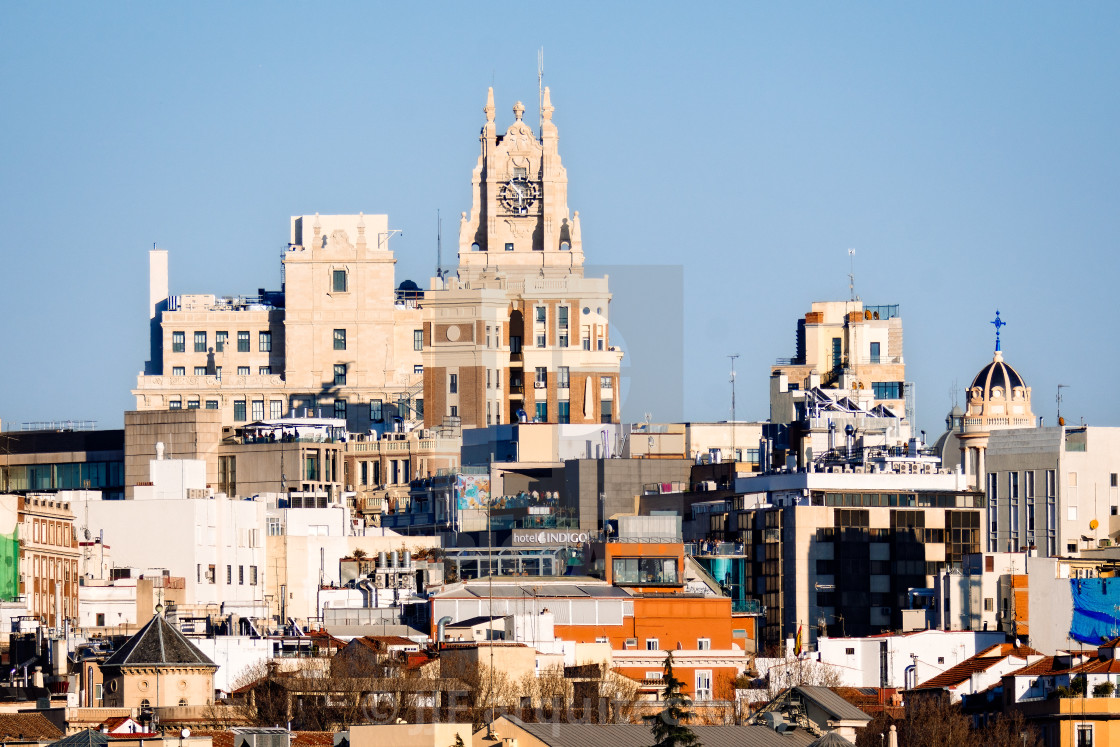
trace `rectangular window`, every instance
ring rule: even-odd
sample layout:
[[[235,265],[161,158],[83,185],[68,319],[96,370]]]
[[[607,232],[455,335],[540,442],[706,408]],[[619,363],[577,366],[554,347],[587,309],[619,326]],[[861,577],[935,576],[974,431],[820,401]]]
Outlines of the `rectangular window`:
[[[258,369],[258,375],[271,375],[271,366],[259,366]]]
[[[246,376],[250,375],[250,366],[237,366],[237,374],[240,376]]]
[[[249,573],[250,585],[257,585],[258,581],[257,570],[257,566],[252,565],[248,568],[250,569]]]
[[[244,585],[245,581],[244,566],[239,564],[238,569],[238,581],[239,585]]]
[[[188,400],[187,405],[187,409],[195,410],[200,409],[200,401],[198,397],[193,397]]]
[[[510,335],[510,350],[511,354],[520,354],[522,350],[522,336]]]
[[[219,404],[217,400],[206,400],[205,409],[210,410],[215,410],[219,409],[217,404]]]
[[[505,242],[504,247],[505,251],[510,252],[514,251],[514,244],[511,242]]]
[[[383,418],[383,401],[379,399],[369,401],[369,415],[371,422],[382,422]]]
[[[205,366],[194,366],[193,372],[195,376],[206,376],[206,370]]]
[[[344,399],[336,399],[334,403],[334,418],[346,419],[347,415],[347,401]]]
[[[174,398],[169,401],[169,410],[182,410],[182,402],[180,398]]]
[[[558,328],[566,330],[569,326],[569,307],[565,306],[560,306],[558,309]]]
[[[172,352],[179,353],[185,352],[185,332],[179,331],[172,332]]]
[[[569,347],[569,337],[568,332],[564,331],[559,334],[558,339],[558,346],[564,348]]]
[[[711,670],[697,670],[695,674],[694,700],[703,701],[712,700],[712,674]]]
[[[234,401],[234,421],[239,422],[246,422],[246,399],[238,399]]]
[[[880,342],[870,342],[870,363],[875,364],[880,363]]]
[[[547,381],[547,367],[535,367],[535,382],[536,388],[544,388]]]
[[[208,567],[207,577],[208,581],[212,584],[216,584],[216,566],[211,563]]]
[[[542,306],[535,306],[535,322],[542,324],[546,322],[546,307]]]
[[[591,351],[591,339],[585,336],[582,341],[583,345],[582,346],[585,351]]]
[[[570,402],[566,400],[562,400],[558,402],[558,422],[562,424],[570,423]]]
[[[172,367],[172,376],[185,376],[185,367],[180,366]]]
[[[264,400],[252,400],[252,417],[254,421],[264,420]]]
[[[902,382],[872,382],[872,388],[874,397],[878,399],[902,399]]]
[[[413,345],[415,351],[422,351],[423,347],[423,329],[418,329],[414,330],[413,337]]]
[[[239,331],[237,334],[237,352],[250,352],[250,335],[249,331]]]
[[[601,401],[600,405],[601,411],[601,423],[609,423],[613,422],[612,400],[606,399]]]
[[[678,585],[678,579],[677,558],[665,557],[631,557],[627,558],[613,558],[613,583],[620,585]]]
[[[1046,473],[1046,485],[1045,485],[1047,497],[1056,497],[1055,486],[1055,470],[1047,470]]]
[[[195,331],[193,336],[194,346],[194,352],[204,353],[207,352],[207,333],[204,331]]]
[[[832,338],[832,366],[834,369],[840,367],[842,362],[842,342],[841,338]]]
[[[546,334],[538,334],[536,337],[536,348],[546,348]]]
[[[346,270],[334,270],[332,273],[332,291],[338,293],[347,291],[347,275]]]
[[[346,385],[347,371],[347,365],[343,363],[341,364],[335,364],[333,368],[334,372],[334,385],[339,386]]]
[[[1019,473],[1013,471],[1008,473],[1009,498],[1016,499],[1019,497]]]
[[[613,379],[608,376],[602,376],[600,380],[600,385],[601,389],[606,390],[611,390],[613,387]]]
[[[215,374],[217,381],[221,382],[222,378],[222,368],[221,366],[217,366],[215,370]]]
[[[711,650],[711,642],[710,638],[699,638],[697,642],[697,650]]]
[[[449,408],[450,417],[454,418],[458,417],[457,405],[451,405]]]
[[[219,331],[215,333],[215,352],[223,352],[228,338],[228,331]]]
[[[558,368],[557,385],[559,388],[566,389],[570,387],[570,368],[567,366],[561,366]]]
[[[601,338],[597,340],[597,348],[600,352],[604,350],[604,339]]]
[[[414,367],[414,374],[423,374],[423,365],[421,364],[415,364]]]
[[[535,402],[536,416],[536,421],[541,422],[547,422],[547,402]]]
[[[227,570],[226,577],[226,585],[232,585],[232,565],[227,564],[226,569]]]
[[[458,389],[458,375],[453,373],[449,375],[449,393],[453,394],[457,393]]]
[[[1077,726],[1075,747],[1093,747],[1093,725],[1089,724],[1078,724]]]
[[[659,642],[659,638],[646,638],[646,650],[660,650]]]
[[[492,387],[492,370],[487,368],[486,373],[486,388],[489,389]]]
[[[259,352],[271,352],[272,340],[271,332],[267,331],[261,331],[259,334]]]
[[[333,332],[333,350],[347,350],[346,329],[335,329]]]
[[[1029,470],[1024,473],[1025,477],[1024,483],[1025,496],[1029,497],[1033,497],[1036,495],[1035,488],[1035,473],[1033,470]]]
[[[279,419],[283,417],[283,407],[284,403],[283,400],[270,400],[269,415],[270,419]]]

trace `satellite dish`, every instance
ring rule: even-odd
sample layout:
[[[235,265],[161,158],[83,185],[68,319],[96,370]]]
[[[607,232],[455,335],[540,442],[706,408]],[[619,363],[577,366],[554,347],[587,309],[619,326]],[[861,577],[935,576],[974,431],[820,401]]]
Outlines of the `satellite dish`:
[[[1098,520],[1094,519],[1092,519],[1089,524],[1090,530],[1094,530],[1098,528],[1099,524]]]
[[[89,529],[88,527],[84,529],[84,538],[88,541],[92,539],[92,534]]]

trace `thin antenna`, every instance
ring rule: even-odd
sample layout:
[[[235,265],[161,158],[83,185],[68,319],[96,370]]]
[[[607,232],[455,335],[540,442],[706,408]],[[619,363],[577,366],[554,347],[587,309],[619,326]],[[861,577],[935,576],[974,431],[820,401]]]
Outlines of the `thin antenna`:
[[[733,463],[732,472],[736,470],[737,459],[736,452],[735,436],[736,404],[735,396],[736,392],[736,385],[735,362],[740,354],[730,354],[727,356],[731,361],[731,371],[730,375],[731,393],[731,458]]]
[[[443,278],[442,263],[441,225],[440,211],[437,207],[437,269],[436,276],[441,279]]]
[[[854,292],[854,256],[857,251],[853,248],[849,248],[848,253],[850,261],[849,283],[850,295],[850,301],[856,302],[857,298]]]
[[[1063,399],[1061,390],[1064,388],[1069,388],[1069,385],[1059,384],[1057,386],[1057,394],[1056,398],[1057,406],[1057,421],[1058,425],[1064,425],[1064,421],[1061,416],[1060,412],[1061,404]]]
[[[538,51],[538,84],[539,102],[538,113],[543,109],[543,83],[544,61],[544,51],[542,46]]]

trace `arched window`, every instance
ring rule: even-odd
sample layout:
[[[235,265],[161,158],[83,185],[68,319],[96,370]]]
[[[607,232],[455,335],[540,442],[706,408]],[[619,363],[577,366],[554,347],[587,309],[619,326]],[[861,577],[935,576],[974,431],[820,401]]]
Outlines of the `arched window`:
[[[146,698],[141,700],[140,704],[140,708],[149,708],[150,706],[150,701]]]
[[[178,703],[179,707],[184,707],[188,706],[188,702],[186,698],[181,698]]]

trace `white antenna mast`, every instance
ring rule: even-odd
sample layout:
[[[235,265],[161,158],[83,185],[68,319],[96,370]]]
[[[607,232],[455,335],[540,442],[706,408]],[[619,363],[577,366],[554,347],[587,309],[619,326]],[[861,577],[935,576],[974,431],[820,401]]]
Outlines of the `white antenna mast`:
[[[441,279],[443,278],[442,263],[441,222],[440,211],[437,207],[437,269],[436,276]]]
[[[849,287],[850,291],[850,301],[856,302],[857,298],[854,292],[854,256],[857,251],[853,248],[849,248],[848,253],[850,260]]]
[[[542,46],[538,51],[538,86],[539,100],[538,113],[543,109],[543,83],[544,61],[544,51]]]

